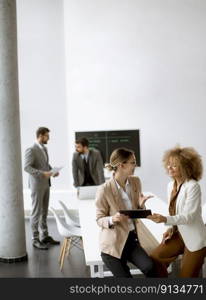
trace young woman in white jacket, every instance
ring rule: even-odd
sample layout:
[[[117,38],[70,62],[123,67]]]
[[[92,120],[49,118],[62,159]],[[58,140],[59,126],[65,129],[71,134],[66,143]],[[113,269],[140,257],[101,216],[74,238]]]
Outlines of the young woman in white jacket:
[[[162,243],[152,252],[151,257],[158,263],[157,265],[159,269],[158,273],[160,277],[168,277],[167,268],[170,263],[176,259],[181,253],[182,255],[181,267],[179,277],[198,277],[206,254],[206,226],[205,226],[202,218],[201,197],[201,190],[198,181],[202,176],[202,163],[200,155],[192,148],[183,148],[177,147],[166,151],[163,160],[164,166],[172,180],[168,185],[169,215],[165,216],[156,213],[147,217],[157,223],[164,223],[170,228],[164,233]]]

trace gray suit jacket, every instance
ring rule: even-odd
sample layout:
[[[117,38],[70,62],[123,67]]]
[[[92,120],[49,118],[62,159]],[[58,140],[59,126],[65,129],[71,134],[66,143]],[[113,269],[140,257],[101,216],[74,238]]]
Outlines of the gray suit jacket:
[[[43,174],[44,171],[48,171],[51,170],[51,167],[47,161],[43,152],[37,144],[34,144],[33,146],[25,150],[25,157],[24,170],[29,173],[29,187],[33,190],[39,189],[50,186],[50,179],[46,178]]]
[[[101,155],[99,151],[95,149],[90,149],[89,152],[89,168],[91,176],[95,184],[95,185],[99,185],[105,182],[103,167],[103,161]],[[74,182],[74,186],[76,187],[81,186],[84,182],[84,165],[83,160],[81,156],[82,155],[77,152],[73,153],[72,168]]]

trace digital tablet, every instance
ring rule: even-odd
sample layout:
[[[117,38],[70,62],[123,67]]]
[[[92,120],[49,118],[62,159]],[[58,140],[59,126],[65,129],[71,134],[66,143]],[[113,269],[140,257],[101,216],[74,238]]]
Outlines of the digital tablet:
[[[152,213],[150,209],[138,209],[136,210],[120,210],[119,213],[122,214],[129,216],[129,218],[135,219],[136,218],[145,218],[150,215],[152,214]]]

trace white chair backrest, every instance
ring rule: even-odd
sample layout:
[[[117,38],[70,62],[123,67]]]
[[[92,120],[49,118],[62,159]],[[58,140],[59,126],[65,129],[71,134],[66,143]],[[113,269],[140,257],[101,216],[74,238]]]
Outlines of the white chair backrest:
[[[100,186],[98,185],[94,186],[84,186],[78,187],[78,198],[81,200],[88,200],[95,199],[97,190],[97,188]]]
[[[61,235],[65,237],[69,236],[70,234],[69,229],[67,227],[65,222],[61,219],[56,210],[52,207],[50,207],[50,210],[53,214],[55,218],[57,224],[57,228],[60,234]]]
[[[65,237],[77,236],[81,236],[81,232],[80,228],[79,228],[75,226],[71,226],[65,223],[65,221],[60,218],[56,210],[52,207],[50,207],[51,212],[53,213],[56,220],[58,230],[60,234],[61,235]]]
[[[60,204],[63,210],[65,218],[67,224],[76,226],[80,227],[80,223],[78,215],[78,211],[70,210],[68,208],[63,201],[59,200],[59,204]]]

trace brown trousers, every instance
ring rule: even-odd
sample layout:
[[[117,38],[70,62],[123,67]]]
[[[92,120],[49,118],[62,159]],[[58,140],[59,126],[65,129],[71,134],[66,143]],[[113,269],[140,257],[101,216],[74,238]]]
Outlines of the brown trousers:
[[[167,269],[170,263],[173,262],[180,254],[184,255],[182,257],[180,272],[179,277],[187,278],[191,278],[198,277],[202,266],[204,262],[204,258],[206,255],[206,246],[200,250],[192,252],[187,249],[179,232],[178,231],[173,234],[172,238],[168,240],[163,244],[162,242],[150,255],[156,264],[156,268],[159,277],[168,277]]]

